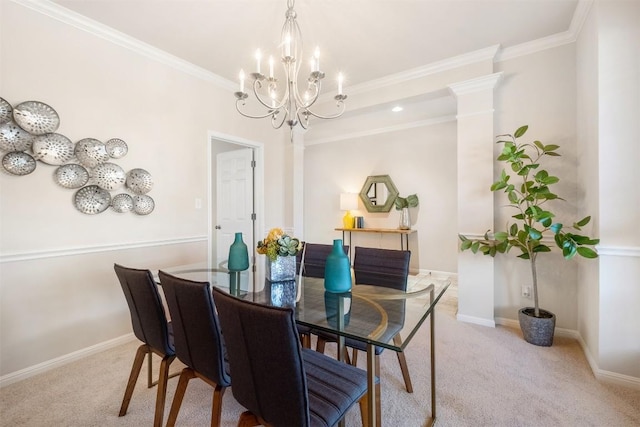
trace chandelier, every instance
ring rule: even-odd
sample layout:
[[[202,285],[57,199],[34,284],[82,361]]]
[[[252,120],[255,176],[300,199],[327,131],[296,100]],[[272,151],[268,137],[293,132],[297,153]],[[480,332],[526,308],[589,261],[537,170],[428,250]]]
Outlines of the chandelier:
[[[298,79],[302,66],[302,53],[303,47],[301,31],[296,20],[296,13],[294,9],[295,0],[287,0],[286,20],[282,28],[281,41],[282,63],[284,67],[285,82],[282,86],[278,86],[278,80],[274,75],[274,60],[271,55],[268,59],[268,75],[261,71],[262,54],[260,50],[256,50],[256,71],[249,74],[252,81],[252,90],[259,107],[265,109],[262,114],[255,115],[247,113],[242,110],[249,95],[245,90],[245,75],[243,69],[239,72],[240,90],[235,93],[237,111],[243,116],[257,119],[270,117],[272,126],[276,129],[281,128],[285,122],[292,129],[299,123],[304,129],[308,128],[310,116],[322,119],[331,119],[339,117],[345,112],[344,100],[348,97],[343,93],[343,75],[339,72],[337,93],[334,97],[338,111],[335,115],[322,115],[310,110],[320,95],[322,79],[326,76],[320,69],[320,61],[319,48],[315,49],[314,54],[310,61],[309,74],[303,85],[299,86]],[[305,88],[300,92],[301,87]]]

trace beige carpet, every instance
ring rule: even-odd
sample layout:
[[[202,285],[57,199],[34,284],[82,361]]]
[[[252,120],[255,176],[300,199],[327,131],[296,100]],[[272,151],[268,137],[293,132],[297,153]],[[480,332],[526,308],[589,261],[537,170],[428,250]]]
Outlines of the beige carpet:
[[[437,367],[437,426],[640,426],[640,391],[599,383],[593,376],[578,343],[572,339],[557,337],[552,348],[535,347],[523,341],[519,331],[503,327],[493,329],[455,321],[456,300],[455,288],[451,288],[436,313]],[[133,342],[0,389],[0,426],[152,426],[155,390],[146,388],[144,375],[140,378],[127,415],[121,418],[117,415],[137,344]],[[406,353],[415,391],[412,395],[405,392],[399,367],[394,353],[386,350],[382,355],[382,413],[384,426],[405,427],[423,426],[429,413],[428,325],[423,325],[421,332],[410,344]],[[211,387],[198,380],[191,380],[178,420],[178,426],[205,426],[210,424]],[[223,406],[223,426],[234,426],[242,409],[235,401],[230,390],[225,395]],[[357,405],[347,416],[347,426],[361,426]],[[165,421],[177,382],[175,378],[170,381]],[[180,363],[174,363],[173,372],[179,369]],[[365,358],[361,356],[360,361],[364,368]]]

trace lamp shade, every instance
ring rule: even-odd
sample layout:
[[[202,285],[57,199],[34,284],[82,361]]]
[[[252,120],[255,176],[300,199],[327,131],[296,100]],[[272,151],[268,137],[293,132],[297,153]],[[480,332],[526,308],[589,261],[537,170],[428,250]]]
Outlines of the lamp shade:
[[[354,210],[358,210],[358,193],[340,193],[340,210],[347,211]]]

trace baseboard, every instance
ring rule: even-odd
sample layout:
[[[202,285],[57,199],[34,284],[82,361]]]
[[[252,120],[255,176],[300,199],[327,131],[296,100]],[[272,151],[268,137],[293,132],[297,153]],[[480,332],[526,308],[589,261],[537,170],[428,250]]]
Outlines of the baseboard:
[[[133,332],[120,337],[97,344],[65,355],[0,377],[0,388],[4,387],[8,385],[51,370],[100,352],[113,348],[131,341],[135,339]]]
[[[585,342],[580,333],[576,330],[561,328],[556,328],[554,332],[556,336],[566,337],[574,339],[578,341],[589,364],[596,379],[600,381],[623,386],[635,389],[640,390],[640,378],[630,376],[613,372],[600,369],[595,359],[590,352],[588,347]],[[504,318],[496,318],[496,324],[513,328],[519,329],[519,323],[517,320]]]
[[[456,319],[463,322],[481,325],[482,326],[492,327],[492,329],[496,325],[495,321],[487,319],[474,317],[472,316],[457,314]]]

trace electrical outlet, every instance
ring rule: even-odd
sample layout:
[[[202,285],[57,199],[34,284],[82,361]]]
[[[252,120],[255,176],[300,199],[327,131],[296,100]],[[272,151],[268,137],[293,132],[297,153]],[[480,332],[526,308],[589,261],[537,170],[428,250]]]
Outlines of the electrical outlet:
[[[530,298],[531,296],[531,287],[529,286],[522,286],[522,297]]]

